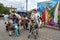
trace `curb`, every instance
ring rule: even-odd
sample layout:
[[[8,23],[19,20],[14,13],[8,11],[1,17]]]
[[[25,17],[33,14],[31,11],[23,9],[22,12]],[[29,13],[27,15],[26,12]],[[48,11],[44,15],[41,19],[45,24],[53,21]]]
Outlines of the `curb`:
[[[60,31],[60,28],[56,27],[52,27],[52,26],[45,25],[45,29],[46,28],[52,29]]]

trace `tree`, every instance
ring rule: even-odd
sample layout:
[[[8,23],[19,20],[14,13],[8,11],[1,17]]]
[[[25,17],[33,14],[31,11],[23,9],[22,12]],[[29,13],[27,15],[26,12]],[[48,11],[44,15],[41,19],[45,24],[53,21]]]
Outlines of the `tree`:
[[[4,12],[3,13],[5,14],[10,12],[8,11],[10,11],[8,7],[4,7]]]
[[[4,9],[4,6],[1,2],[0,4],[0,14],[2,14]]]
[[[9,14],[9,8],[5,7],[4,6],[1,2],[0,5],[0,14],[6,14],[8,12]]]

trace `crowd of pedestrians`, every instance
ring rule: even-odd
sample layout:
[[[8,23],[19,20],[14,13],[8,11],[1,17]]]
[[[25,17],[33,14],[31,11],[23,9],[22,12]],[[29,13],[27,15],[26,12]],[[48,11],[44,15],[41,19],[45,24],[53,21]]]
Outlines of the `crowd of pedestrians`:
[[[38,14],[40,13],[36,13],[38,12],[34,9],[31,14],[31,16],[27,17],[29,16],[24,16],[22,15],[21,17],[21,14],[19,18],[17,15],[12,15],[6,14],[4,17],[5,22],[6,26],[6,31],[8,31],[10,37],[11,35],[12,37],[12,33],[13,33],[17,36],[19,36],[21,28],[28,30],[29,30],[29,33],[33,32],[33,28],[35,30],[36,29],[40,29],[42,23],[42,19],[40,15]],[[37,33],[38,35],[38,32]]]

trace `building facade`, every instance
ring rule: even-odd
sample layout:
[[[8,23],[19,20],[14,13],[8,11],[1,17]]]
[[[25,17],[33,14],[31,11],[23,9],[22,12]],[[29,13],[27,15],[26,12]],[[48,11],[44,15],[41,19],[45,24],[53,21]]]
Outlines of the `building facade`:
[[[12,14],[15,14],[17,10],[17,8],[15,8],[9,7],[10,11],[8,11]]]

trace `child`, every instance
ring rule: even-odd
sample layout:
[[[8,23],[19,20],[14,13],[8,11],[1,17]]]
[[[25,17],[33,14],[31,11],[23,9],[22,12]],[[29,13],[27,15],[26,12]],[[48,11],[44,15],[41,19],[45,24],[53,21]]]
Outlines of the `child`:
[[[18,29],[19,31],[18,26],[19,26],[17,22],[14,21],[13,26],[15,29],[15,33],[17,37],[19,34]]]
[[[7,25],[9,34],[10,37],[12,34],[13,29],[14,31],[14,27],[11,25],[13,24],[12,20],[10,20]]]

